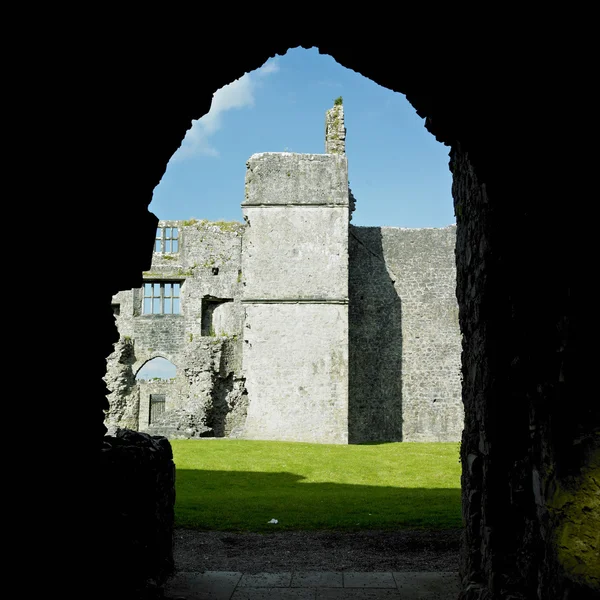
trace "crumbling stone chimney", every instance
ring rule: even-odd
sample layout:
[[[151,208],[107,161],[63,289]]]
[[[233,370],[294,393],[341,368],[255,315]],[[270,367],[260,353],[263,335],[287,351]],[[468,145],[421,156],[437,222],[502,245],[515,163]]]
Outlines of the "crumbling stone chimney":
[[[344,121],[344,110],[341,96],[334,101],[334,106],[326,112],[325,150],[325,154],[345,154],[345,147],[346,131]]]
[[[334,102],[334,106],[326,112],[325,143],[325,154],[340,154],[345,155],[345,150],[346,130],[344,120],[344,111],[342,98],[340,95]],[[349,187],[349,221],[351,221],[356,205],[356,200]]]

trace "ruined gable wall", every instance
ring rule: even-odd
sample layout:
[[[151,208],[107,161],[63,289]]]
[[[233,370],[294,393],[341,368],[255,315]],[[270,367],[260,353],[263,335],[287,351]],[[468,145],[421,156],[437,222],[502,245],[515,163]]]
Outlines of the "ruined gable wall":
[[[110,390],[107,424],[111,430],[120,427],[152,431],[174,437],[184,437],[209,433],[216,429],[221,433],[241,424],[244,413],[242,407],[243,383],[239,378],[240,338],[243,314],[239,296],[241,282],[240,259],[243,224],[192,220],[188,221],[160,221],[158,226],[179,228],[179,252],[154,252],[151,268],[144,273],[144,281],[181,281],[180,314],[143,314],[143,287],[120,292],[113,297],[113,304],[119,304],[119,313],[115,318],[121,337],[108,361],[106,381]],[[176,379],[168,384],[144,382],[136,385],[135,375],[146,362],[155,357],[164,357],[178,368]],[[149,427],[149,393],[160,393],[151,386],[165,386],[169,389],[161,431],[154,426]],[[234,419],[227,411],[212,426],[205,424],[213,413],[223,413],[223,405],[232,410],[235,404],[238,418]],[[213,409],[214,395],[220,408]],[[130,338],[130,342],[124,347],[124,338]]]
[[[462,432],[464,417],[461,399],[460,360],[461,343],[456,295],[455,242],[456,227],[415,229],[387,227],[360,227],[350,226],[350,410],[351,438],[355,441],[459,441]]]
[[[242,310],[239,302],[241,238],[244,226],[236,223],[215,223],[191,220],[187,221],[159,221],[159,227],[180,227],[180,248],[178,253],[166,254],[154,252],[151,270],[144,274],[144,280],[179,280],[183,282],[181,290],[181,315],[142,315],[142,288],[134,290],[133,313],[135,317],[133,333],[136,338],[138,359],[143,360],[155,350],[171,353],[175,361],[184,359],[185,344],[206,333],[202,329],[202,314],[207,298],[235,300],[226,306],[225,318],[221,320],[220,330],[212,333],[235,335],[241,331]]]

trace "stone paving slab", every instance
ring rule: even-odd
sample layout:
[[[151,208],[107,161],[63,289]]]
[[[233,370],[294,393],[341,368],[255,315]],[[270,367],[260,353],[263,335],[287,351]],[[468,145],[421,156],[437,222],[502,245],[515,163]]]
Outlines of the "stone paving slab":
[[[240,588],[238,587],[232,596],[231,600],[315,600],[317,588],[272,588],[258,587],[254,588],[250,587]]]
[[[427,600],[454,600],[458,597],[459,591],[459,578],[457,574],[453,573],[417,572],[394,572],[393,575],[402,597],[406,597]]]
[[[165,600],[457,600],[459,589],[459,579],[457,573],[423,572],[329,572],[300,571],[294,572],[247,574],[236,572],[179,572],[164,585]]]
[[[292,572],[281,572],[279,573],[269,573],[247,574],[243,575],[239,582],[238,587],[265,587],[270,588],[289,587],[292,579]]]
[[[188,572],[184,572],[178,573],[166,583],[164,591],[166,598],[171,599],[185,598],[187,600],[229,600],[231,597],[242,576],[242,573],[236,572],[213,572],[207,571],[202,573]]]
[[[412,600],[412,598],[403,596],[399,593],[397,588],[316,588],[316,600]]]
[[[343,572],[343,582],[344,588],[396,588],[397,586],[393,576],[391,572]]]
[[[304,587],[327,588],[343,588],[343,572],[302,572],[298,571],[293,573],[291,584],[291,587]]]

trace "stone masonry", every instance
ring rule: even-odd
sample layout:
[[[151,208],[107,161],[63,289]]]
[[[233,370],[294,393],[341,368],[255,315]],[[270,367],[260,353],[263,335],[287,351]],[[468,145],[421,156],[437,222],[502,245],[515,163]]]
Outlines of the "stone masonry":
[[[275,439],[333,443],[348,443],[348,186],[347,161],[344,155],[308,155],[284,153],[269,153],[253,155],[248,163],[243,211],[248,228],[244,236],[244,250],[242,254],[243,300],[246,311],[243,362],[250,402],[245,435],[253,439]]]
[[[106,380],[111,392],[106,422],[110,432],[125,427],[173,438],[226,437],[330,443],[358,443],[378,441],[459,441],[463,426],[460,374],[461,339],[456,298],[455,226],[438,229],[411,229],[388,227],[357,227],[349,224],[354,200],[349,188],[342,98],[326,114],[326,154],[263,153],[248,159],[243,214],[244,222],[159,221],[151,269],[144,273],[144,287],[120,292],[112,298],[120,339],[108,361]],[[157,356],[174,363],[178,372],[173,380],[142,381],[135,377],[143,365]]]
[[[233,435],[245,419],[247,398],[241,373],[241,331],[243,319],[243,309],[240,301],[241,275],[240,271],[242,224],[190,220],[173,222],[160,221],[151,270],[144,273],[144,287],[120,292],[113,297],[113,306],[120,339],[108,361],[106,380],[110,390],[107,423],[110,433],[120,427],[161,434],[171,438]],[[177,367],[177,374],[172,381],[137,381],[135,376],[144,364],[156,357],[166,358]],[[176,312],[164,313],[167,292],[176,297],[170,297]],[[152,402],[152,398],[166,399],[163,405]],[[157,304],[157,312],[151,312],[153,301]],[[175,237],[162,241],[166,233]]]

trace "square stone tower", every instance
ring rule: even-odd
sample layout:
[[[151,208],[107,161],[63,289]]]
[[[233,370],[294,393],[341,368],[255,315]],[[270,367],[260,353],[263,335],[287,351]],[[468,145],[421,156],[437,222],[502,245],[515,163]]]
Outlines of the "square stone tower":
[[[245,309],[243,367],[249,399],[249,405],[244,437],[249,439],[282,440],[348,444],[348,252],[349,204],[347,158],[342,154],[261,153],[253,155],[247,163],[245,194],[242,210],[248,226],[244,235],[242,253],[243,305]]]

